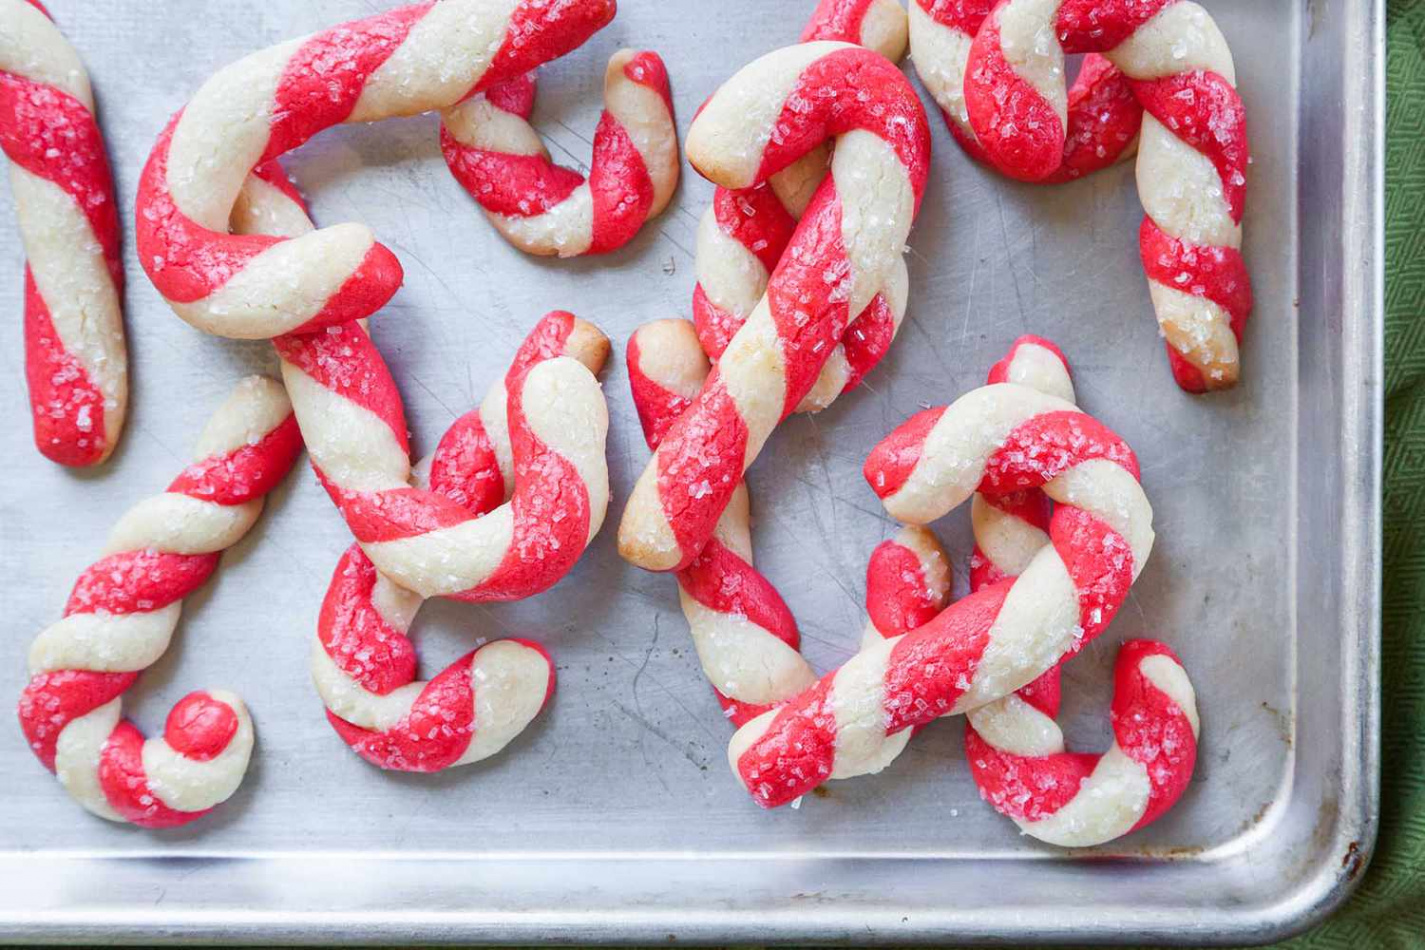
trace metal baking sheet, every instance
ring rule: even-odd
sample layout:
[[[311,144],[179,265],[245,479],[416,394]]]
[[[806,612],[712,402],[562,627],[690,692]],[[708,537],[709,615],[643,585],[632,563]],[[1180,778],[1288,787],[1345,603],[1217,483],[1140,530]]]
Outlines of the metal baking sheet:
[[[798,619],[810,660],[823,670],[850,655],[862,625],[863,570],[867,552],[894,529],[858,473],[868,448],[924,404],[943,403],[976,385],[1016,335],[1030,330],[1061,342],[1075,366],[1081,402],[1124,435],[1142,460],[1159,543],[1114,627],[1069,667],[1065,724],[1072,744],[1102,749],[1108,742],[1108,674],[1117,642],[1143,634],[1168,640],[1182,656],[1201,697],[1203,752],[1190,790],[1165,820],[1089,855],[1062,853],[1023,837],[979,800],[963,762],[960,722],[936,723],[888,770],[764,814],[736,786],[724,762],[729,729],[699,671],[670,578],[640,573],[614,553],[615,518],[646,455],[627,392],[621,344],[642,320],[689,313],[695,222],[709,199],[709,184],[688,174],[672,208],[622,252],[596,261],[542,262],[511,251],[493,232],[442,167],[432,117],[328,131],[288,162],[322,222],[367,221],[400,254],[408,277],[374,333],[399,379],[418,444],[429,448],[447,422],[479,400],[528,327],[548,308],[567,308],[598,322],[621,347],[605,379],[612,414],[610,523],[569,578],[548,594],[518,605],[428,604],[417,637],[426,669],[438,669],[478,637],[536,636],[557,658],[560,682],[554,705],[504,756],[439,777],[384,774],[363,764],[331,732],[308,680],[307,654],[321,595],[348,533],[307,469],[276,493],[264,520],[190,601],[175,645],[133,693],[132,713],[150,731],[173,700],[192,687],[225,684],[250,703],[260,734],[252,769],[240,794],[213,817],[182,830],[152,833],[117,827],[83,814],[32,759],[13,724],[0,729],[0,938],[85,941],[794,941],[1151,940],[1242,943],[1306,927],[1342,901],[1373,843],[1377,798],[1383,4],[1341,0],[1208,0],[1235,51],[1255,155],[1244,229],[1258,301],[1247,336],[1244,384],[1230,394],[1190,399],[1170,384],[1136,255],[1139,215],[1130,165],[1067,187],[1040,189],[1007,183],[971,165],[947,136],[936,115],[934,173],[912,241],[910,319],[888,361],[860,392],[815,417],[786,422],[752,475],[759,563],[780,586]],[[0,350],[0,575],[6,579],[1,697],[20,692],[33,633],[57,617],[76,572],[98,551],[116,514],[134,500],[161,489],[184,459],[200,425],[240,373],[273,369],[266,346],[207,338],[177,320],[154,294],[126,243],[134,402],[127,435],[113,462],[95,473],[71,473],[42,462],[28,444],[18,338],[21,257],[8,192],[0,192],[0,309],[12,314],[11,345]],[[216,68],[252,50],[390,5],[376,0],[51,2],[94,77],[128,222],[141,164],[165,120]],[[611,27],[547,70],[536,116],[555,153],[571,163],[587,159],[604,59],[619,45],[659,49],[670,65],[681,128],[713,88],[744,61],[794,39],[811,3],[628,1]],[[938,526],[957,559],[960,587],[969,548],[967,515],[955,513]]]

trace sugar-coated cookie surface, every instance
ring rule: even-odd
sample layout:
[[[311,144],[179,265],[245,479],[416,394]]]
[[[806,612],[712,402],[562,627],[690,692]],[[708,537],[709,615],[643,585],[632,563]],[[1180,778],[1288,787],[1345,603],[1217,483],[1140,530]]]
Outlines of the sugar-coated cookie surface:
[[[560,310],[539,319],[519,348],[506,375],[491,388],[480,406],[454,421],[431,456],[411,467],[404,410],[395,382],[361,321],[273,340],[292,391],[296,420],[313,446],[312,464],[358,539],[336,565],[321,610],[309,660],[313,681],[338,735],[365,760],[385,770],[433,772],[478,761],[500,752],[533,721],[547,703],[555,684],[554,662],[539,644],[514,638],[483,644],[426,682],[416,680],[417,653],[407,634],[424,598],[438,594],[474,600],[506,600],[530,596],[556,583],[573,566],[600,525],[609,500],[604,451],[608,413],[595,378],[609,357],[609,341],[597,327]],[[270,161],[245,182],[233,220],[234,230],[283,235],[310,233],[313,227],[301,197],[277,164]],[[531,377],[552,363],[566,366],[567,390],[536,394],[532,413],[524,411]],[[538,433],[556,432],[553,448]],[[463,529],[464,541],[448,540]]]
[[[261,514],[265,496],[287,475],[303,446],[286,394],[275,380],[251,376],[240,383],[205,428],[190,463],[164,492],[130,507],[111,532],[104,556],[86,569],[74,586],[62,619],[41,632],[30,647],[30,678],[18,706],[21,724],[31,749],[78,803],[100,817],[150,827],[171,827],[195,820],[232,795],[243,780],[253,743],[253,727],[240,698],[221,689],[191,693],[172,708],[162,737],[145,740],[135,725],[122,717],[123,695],[168,648],[185,598],[202,585],[218,565],[222,552],[242,539]]]
[[[604,86],[605,109],[594,134],[589,176],[556,165],[529,120],[534,104],[535,82],[531,72],[462,102],[442,115],[441,147],[448,167],[507,241],[527,253],[565,257],[611,252],[630,241],[647,221],[664,211],[677,185],[679,170],[678,147],[667,68],[656,52],[621,49],[608,62]]]
[[[979,492],[994,498],[1038,487],[1057,504],[1048,528],[1050,543],[1037,552],[1019,576],[994,583],[959,601],[907,635],[869,643],[851,660],[788,703],[743,726],[728,750],[734,770],[756,801],[768,808],[788,803],[825,781],[881,770],[900,751],[913,728],[940,716],[970,711],[1023,687],[1108,626],[1153,547],[1152,512],[1139,484],[1136,458],[1121,438],[1065,400],[1018,383],[1002,382],[976,389],[945,408],[927,410],[912,417],[873,450],[865,466],[866,477],[890,515],[912,524],[926,525]]]
[[[95,114],[89,78],[77,54],[36,0],[0,0],[0,148],[10,160],[10,176],[22,242],[27,256],[23,290],[25,365],[36,446],[45,457],[68,466],[92,466],[107,460],[121,435],[128,402],[127,358],[122,313],[123,278],[117,209],[111,172]]]
[[[1101,54],[1122,76],[1143,111],[1137,161],[1137,189],[1146,214],[1139,235],[1141,258],[1174,378],[1183,389],[1196,393],[1232,387],[1240,377],[1240,340],[1252,305],[1251,281],[1239,250],[1249,154],[1244,107],[1235,87],[1235,70],[1229,46],[1210,14],[1192,0],[1150,0],[1140,3],[1108,4],[1098,0],[1001,0],[982,21],[964,57],[964,112],[985,157],[1003,173],[1025,180],[1042,180],[1059,170],[1074,134],[1064,82],[1065,54]]]
[[[701,666],[730,722],[739,726],[796,695],[816,681],[814,672],[799,652],[800,636],[794,617],[773,584],[754,567],[748,487],[741,483],[715,526],[714,535],[686,568],[676,573],[681,608],[688,623]],[[648,445],[655,449],[673,422],[685,411],[711,369],[691,322],[661,319],[638,328],[628,344],[627,361],[632,392]],[[905,526],[897,536],[876,548],[869,561],[867,586],[868,636],[897,636],[929,620],[943,605],[949,589],[949,566],[925,529]]]
[[[759,303],[731,339],[689,410],[670,428],[634,488],[619,528],[619,552],[634,564],[654,571],[686,568],[706,544],[746,470],[778,423],[807,397],[851,322],[900,274],[901,255],[925,185],[931,140],[924,110],[905,77],[885,57],[866,49],[837,42],[811,42],[774,51],[739,71],[709,99],[692,123],[685,146],[691,164],[716,184],[734,190],[754,187],[832,139],[835,143],[830,174],[817,186]]]
[[[178,315],[198,328],[223,336],[256,339],[336,325],[369,316],[388,301],[403,280],[399,261],[364,225],[348,222],[289,236],[229,233],[231,216],[249,173],[335,123],[370,122],[452,107],[482,90],[518,76],[577,47],[614,17],[615,0],[445,0],[402,7],[262,50],[224,68],[208,80],[162,134],[142,175],[138,198],[137,243],[144,270]]]

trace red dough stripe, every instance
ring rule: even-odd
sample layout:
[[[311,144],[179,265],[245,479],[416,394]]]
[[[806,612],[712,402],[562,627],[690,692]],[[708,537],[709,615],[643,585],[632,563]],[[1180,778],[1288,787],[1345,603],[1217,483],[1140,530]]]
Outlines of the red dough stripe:
[[[782,417],[790,415],[811,389],[827,359],[849,324],[849,286],[851,266],[845,255],[840,201],[835,190],[821,187],[798,223],[798,253],[784,253],[768,286],[767,299],[781,345],[785,383]],[[822,314],[822,319],[807,319],[811,313]]]
[[[1071,181],[1116,164],[1140,133],[1143,112],[1125,75],[1105,57],[1097,53],[1089,53],[1084,59],[1078,75],[1067,93],[1067,129],[1060,166],[1041,181],[1045,184],[1056,184]],[[988,158],[976,144],[980,160],[988,163]],[[950,123],[958,131],[958,124]]]
[[[595,131],[593,153],[588,181],[593,202],[593,236],[588,253],[605,253],[623,246],[635,235],[648,217],[654,201],[654,185],[643,159],[623,125],[609,113],[605,111]]]
[[[1119,45],[1165,8],[1178,0],[1063,0],[1057,14],[1055,26],[1059,40],[1067,54],[1109,50]]]
[[[544,154],[520,155],[462,146],[444,127],[441,132],[442,151],[451,170],[457,179],[485,210],[507,216],[527,217],[545,214],[567,199],[585,180],[580,174],[557,164]]]
[[[658,447],[655,459],[658,469],[659,495],[669,522],[681,549],[688,553],[679,567],[686,567],[712,534],[715,526],[740,480],[747,437],[746,426],[714,368],[697,400],[670,428]],[[708,459],[717,459],[717,468],[711,472],[706,464]]]
[[[269,141],[261,161],[270,160],[300,146],[318,132],[347,120],[371,77],[405,40],[414,26],[434,7],[434,3],[419,3],[343,24],[310,37],[288,61],[275,91]]]
[[[68,724],[122,695],[137,679],[137,672],[106,673],[77,670],[60,670],[33,676],[22,693],[19,703],[19,719],[30,748],[48,770],[55,772],[57,745],[60,735]]]
[[[1049,532],[1052,543],[1069,572],[1079,596],[1081,636],[1075,650],[1095,637],[1111,623],[1132,584],[1134,565],[1133,552],[1127,541],[1107,525],[1081,509],[1061,504],[1055,510]]]
[[[645,50],[637,53],[623,68],[624,73],[629,79],[654,91],[661,97],[670,114],[673,110],[669,76],[664,62],[657,53]]]
[[[896,635],[918,628],[931,621],[939,613],[940,606],[934,593],[927,585],[921,560],[915,551],[892,539],[883,542],[874,549],[868,563],[867,572],[866,604],[872,625],[885,636]]]
[[[405,634],[387,623],[371,601],[377,578],[377,571],[358,545],[352,545],[338,562],[319,613],[318,636],[326,652],[339,669],[369,692],[382,696],[412,681],[416,675],[417,657],[413,644]]]
[[[845,330],[840,340],[850,371],[842,391],[846,392],[856,387],[880,362],[888,353],[896,332],[895,315],[890,304],[883,295],[877,295],[853,324]]]
[[[448,498],[472,513],[483,514],[496,509],[503,501],[504,486],[493,443],[485,429],[478,409],[469,412],[455,421],[441,438],[432,461],[429,480],[431,490]]]
[[[531,116],[536,102],[537,86],[536,71],[531,71],[487,88],[484,94],[487,100],[497,108],[528,120]]]
[[[862,21],[874,0],[820,0],[799,37],[799,43],[817,40],[840,39],[848,42],[859,43]]]
[[[660,444],[671,427],[692,403],[692,399],[667,390],[646,375],[642,368],[642,352],[638,334],[634,333],[626,343],[626,365],[634,403],[646,441],[652,448]]]
[[[696,601],[714,612],[744,617],[794,649],[799,649],[799,634],[794,617],[773,585],[752,566],[714,538],[690,565],[677,575],[680,585]]]
[[[123,288],[123,275],[118,246],[118,221],[110,168],[96,120],[82,102],[58,89],[0,69],[0,147],[11,160],[34,175],[61,187],[88,219],[93,236],[99,241],[115,286]]]
[[[188,555],[149,549],[114,553],[96,562],[85,570],[76,582],[65,607],[64,614],[100,613],[120,616],[158,610],[185,598],[204,583],[216,567],[220,558],[218,553]]]
[[[436,493],[411,487],[395,488],[379,492],[345,491],[323,476],[323,483],[342,511],[349,527],[358,542],[365,544],[395,541],[455,526],[470,520],[470,514],[464,507]]]
[[[467,749],[473,736],[475,713],[470,668],[474,650],[453,663],[428,683],[412,706],[410,712],[395,726],[383,732],[364,729],[347,722],[328,710],[327,717],[342,739],[366,760],[383,769],[416,772],[440,771],[454,764]]]
[[[934,22],[953,28],[958,32],[973,36],[995,4],[995,0],[914,0]]]
[[[771,779],[784,773],[806,777],[819,785],[831,776],[827,763],[833,761],[836,739],[835,714],[829,703],[833,677],[827,676],[781,706],[763,738],[742,754],[735,764],[736,770],[758,804],[768,808],[788,803],[800,796],[801,790],[785,788]]]
[[[1223,195],[1234,223],[1240,223],[1244,205],[1249,147],[1244,106],[1236,89],[1224,77],[1212,72],[1196,70],[1149,81],[1133,80],[1131,86],[1144,108],[1177,137],[1212,161],[1222,183]]]
[[[206,458],[189,466],[168,487],[167,491],[226,506],[240,505],[267,494],[280,482],[303,449],[302,438],[294,416],[289,414],[281,423],[256,443],[244,446],[227,454]]]
[[[860,47],[835,51],[814,61],[802,72],[789,94],[776,125],[778,133],[764,150],[758,180],[764,180],[794,162],[819,142],[855,130],[868,130],[890,144],[906,169],[918,211],[928,174],[930,141],[919,98],[896,67],[879,54]],[[822,89],[841,89],[841,94],[833,97],[820,94]]]
[[[907,635],[894,646],[888,666],[885,687],[887,714],[886,734],[891,734],[949,712],[971,682],[989,640],[989,634],[1013,582],[1002,582],[967,596],[936,616],[933,620]]]
[[[409,453],[406,423],[398,389],[384,361],[367,333],[358,325],[347,324],[329,328],[320,333],[286,335],[274,339],[273,343],[281,358],[297,367],[319,384],[342,398],[371,412],[383,421],[400,447]]]
[[[1182,665],[1173,651],[1163,644],[1146,640],[1134,640],[1124,645],[1115,668],[1115,690],[1111,713],[1116,742],[1129,757],[1143,765],[1149,781],[1149,802],[1135,828],[1151,823],[1172,807],[1186,789],[1196,760],[1197,741],[1190,720],[1177,704],[1148,679],[1141,669],[1142,660],[1160,654]]]
[[[1140,228],[1140,252],[1146,275],[1151,280],[1189,295],[1205,298],[1219,305],[1228,313],[1234,335],[1240,340],[1253,303],[1250,279],[1241,252],[1234,248],[1191,244],[1168,235],[1146,214]]]
[[[176,810],[165,805],[149,784],[142,759],[143,735],[130,721],[123,720],[113,730],[102,750],[98,765],[99,783],[110,806],[127,821],[143,827],[158,829],[176,827],[198,819],[207,814],[211,809],[190,812]]]
[[[166,721],[164,734],[165,740],[173,749],[185,757],[197,761],[210,761],[222,753],[230,743],[239,728],[239,719],[232,707],[202,691],[195,691],[182,698],[172,709]]]
[[[966,75],[975,81],[966,83],[964,93],[967,110],[980,141],[1001,173],[1018,180],[1034,182],[1047,178],[1062,166],[1066,130],[1056,111],[1031,83],[1020,75],[1007,60],[1002,49],[998,14],[992,13],[979,30],[971,49]]]
[[[945,406],[923,410],[912,416],[873,448],[863,467],[863,475],[878,497],[885,498],[896,493],[904,486],[921,457],[926,439],[945,411]]]
[[[105,421],[104,397],[81,362],[65,349],[54,327],[48,306],[36,286],[30,267],[26,264],[24,280],[24,330],[26,378],[31,402],[35,445],[44,456],[60,464],[84,467],[98,462],[110,440]]]
[[[1091,459],[1107,459],[1128,470],[1136,478],[1140,478],[1136,456],[1124,441],[1096,419],[1081,412],[1065,410],[1038,414],[1013,429],[987,461],[979,490],[992,495],[1041,486],[1074,466]]]
[[[485,90],[504,81],[529,72],[545,62],[561,57],[576,48],[612,20],[616,12],[616,0],[597,0],[593,2],[550,2],[546,0],[521,0],[512,15],[503,41],[482,78],[470,94]]]
[[[713,210],[720,229],[755,255],[770,274],[773,270],[796,229],[796,220],[787,211],[770,186],[764,184],[753,188],[736,190],[719,188],[714,193]],[[718,350],[713,356],[719,356],[722,349]]]
[[[1100,758],[1097,754],[1063,752],[1055,755],[1035,757],[1017,755],[997,749],[984,740],[972,727],[965,732],[965,749],[973,777],[983,799],[1005,816],[1026,821],[1042,820],[1057,812],[1076,796],[1083,781],[1091,775]]]

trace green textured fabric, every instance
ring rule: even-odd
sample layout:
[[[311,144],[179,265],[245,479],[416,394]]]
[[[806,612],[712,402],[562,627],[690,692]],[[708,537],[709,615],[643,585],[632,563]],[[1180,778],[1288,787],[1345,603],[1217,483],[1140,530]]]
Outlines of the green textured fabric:
[[[1425,948],[1425,737],[1425,546],[1420,539],[1425,536],[1425,0],[1390,0],[1387,19],[1386,279],[1384,521],[1381,826],[1373,860],[1358,891],[1339,912],[1315,929],[1281,946],[1292,948]]]

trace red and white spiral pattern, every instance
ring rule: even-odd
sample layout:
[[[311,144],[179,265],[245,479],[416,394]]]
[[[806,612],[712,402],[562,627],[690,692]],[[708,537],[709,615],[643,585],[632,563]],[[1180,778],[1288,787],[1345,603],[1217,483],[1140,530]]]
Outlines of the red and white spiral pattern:
[[[1057,675],[1049,675],[1011,696],[969,713],[965,749],[974,779],[986,801],[1015,822],[1023,832],[1048,843],[1071,848],[1104,844],[1153,822],[1171,808],[1186,789],[1195,764],[1199,725],[1193,688],[1177,657],[1166,645],[1150,640],[1131,640],[1120,648],[1115,668],[1111,713],[1115,742],[1105,754],[1068,753],[1056,719],[1060,694]]]
[[[479,516],[440,493],[413,488],[403,406],[388,368],[363,328],[354,322],[314,334],[285,336],[275,340],[283,375],[314,466],[367,556],[390,580],[423,597],[444,596],[476,602],[521,599],[548,589],[569,571],[603,522],[609,494],[605,447],[609,416],[599,384],[583,362],[563,355],[521,366],[504,381],[514,484],[510,500]],[[542,347],[607,351],[608,341],[595,327],[556,310],[542,321]]]
[[[276,338],[273,343],[312,464],[368,558],[391,581],[424,598],[441,595],[471,601],[518,600],[548,589],[570,570],[601,525],[608,505],[608,476],[605,452],[608,418],[601,387],[587,366],[603,366],[610,343],[598,328],[561,310],[544,317],[526,342],[495,403],[487,402],[482,411],[485,426],[506,425],[511,454],[503,470],[514,473],[509,498],[487,513],[475,512],[440,492],[411,487],[410,455],[403,403],[389,370],[361,320]],[[275,161],[259,167],[245,183],[232,220],[235,230],[300,235],[313,231],[302,200]]]
[[[1244,108],[1236,89],[1231,51],[1212,17],[1193,0],[1146,0],[1130,3],[1106,3],[1101,0],[1001,0],[982,24],[970,48],[965,87],[967,114],[984,152],[1000,171],[1032,181],[1053,173],[1063,154],[1067,116],[1063,74],[1065,53],[1101,53],[1121,71],[1144,111],[1137,163],[1138,192],[1146,213],[1139,235],[1141,256],[1174,376],[1181,387],[1195,393],[1232,387],[1240,375],[1239,343],[1251,306],[1250,279],[1239,250],[1249,152]]]
[[[1038,486],[1057,503],[1050,525],[1050,542],[1017,578],[1004,580],[962,599],[907,636],[876,642],[804,693],[740,729],[729,750],[735,772],[759,803],[767,807],[787,803],[827,780],[878,771],[891,761],[909,737],[901,734],[942,715],[962,713],[1002,697],[1027,684],[1103,630],[1118,609],[1152,548],[1152,511],[1139,483],[1136,457],[1119,437],[1066,401],[1017,384],[1001,383],[976,389],[948,407],[919,412],[875,448],[866,462],[866,477],[892,516],[913,524],[928,524],[978,491],[993,497]]]
[[[991,495],[976,492],[972,500],[971,517],[975,544],[970,563],[970,584],[972,592],[1008,577],[1017,576],[1049,541],[1051,502],[1040,488],[1028,488],[1022,491]],[[986,383],[1014,383],[1074,403],[1075,395],[1067,360],[1055,344],[1040,337],[1025,335],[1016,340],[1004,357],[991,368]]]
[[[846,42],[874,50],[893,62],[898,62],[905,53],[908,40],[908,28],[905,10],[897,0],[819,0],[799,38],[800,42],[831,40]]]
[[[894,537],[883,542],[873,550],[866,572],[866,598],[868,617],[861,644],[862,649],[882,639],[903,635],[928,623],[946,607],[951,591],[952,573],[950,561],[939,541],[928,528],[917,525],[902,525]]]
[[[486,550],[459,552],[464,569],[508,534],[506,555],[478,592],[466,592],[470,599],[514,599],[551,586],[571,567],[598,526],[608,499],[602,446],[607,424],[601,394],[593,414],[597,424],[582,437],[598,444],[597,460],[585,460],[602,489],[568,479],[567,459],[542,452],[514,393],[523,393],[531,370],[552,359],[583,366],[590,380],[608,358],[609,342],[596,327],[558,310],[540,320],[520,347],[506,376],[490,390],[480,407],[452,424],[433,455],[411,471],[407,455],[397,460],[390,445],[405,433],[403,408],[388,370],[359,320],[308,335],[292,334],[273,341],[288,376],[308,395],[295,406],[298,418],[326,448],[313,456],[314,466],[335,499],[350,498],[339,485],[378,483],[406,465],[406,491],[362,492],[344,515],[361,508],[373,530],[429,532],[423,543],[387,554],[396,559],[416,557],[415,571],[429,570],[430,556],[448,564],[441,527],[461,527],[489,514],[495,531],[471,534]],[[358,542],[339,561],[324,601],[311,656],[312,677],[337,733],[366,760],[384,769],[429,772],[474,762],[501,751],[544,707],[554,687],[554,667],[547,653],[534,642],[510,639],[482,645],[427,682],[415,681],[417,656],[406,634],[424,598],[381,571]],[[246,180],[232,217],[233,232],[301,235],[314,229],[302,199],[276,162],[269,162]],[[362,456],[361,438],[372,438],[369,455]],[[342,471],[340,479],[330,478],[322,464]],[[558,402],[543,406],[546,414],[566,408]],[[295,354],[305,370],[286,361]]]
[[[615,0],[445,0],[402,7],[269,48],[227,66],[208,80],[160,137],[140,180],[136,240],[141,263],[159,291],[185,321],[221,336],[258,339],[346,323],[372,314],[391,297],[403,279],[400,263],[364,224],[340,224],[291,237],[229,233],[230,216],[248,173],[336,123],[373,121],[451,107],[490,86],[516,77],[579,46],[614,16]]]
[[[1120,648],[1112,713],[1116,742],[1106,755],[1068,753],[1055,718],[1060,703],[1060,665],[1013,694],[969,712],[966,718],[966,750],[972,774],[984,798],[1029,835],[1052,844],[1079,847],[1102,844],[1144,826],[1170,809],[1185,789],[1195,763],[1198,723],[1193,688],[1175,655],[1164,644],[1136,639]],[[1031,489],[1005,496],[975,495],[972,516],[976,544],[971,573],[971,592],[1020,574],[1049,542],[1050,503],[1040,489]],[[988,382],[1013,382],[1073,401],[1073,389],[1066,360],[1052,342],[1023,336],[990,372]]]
[[[486,644],[457,660],[428,682],[415,680],[417,657],[407,632],[423,599],[380,574],[358,545],[351,546],[337,566],[323,604],[312,654],[312,676],[335,730],[366,760],[385,769],[430,772],[478,761],[500,751],[533,720],[553,692],[555,677],[553,663],[542,647],[530,641],[511,639]],[[451,500],[478,517],[505,503],[515,483],[504,379],[490,389],[481,407],[456,420],[431,457],[416,467],[416,485]],[[592,374],[600,370],[609,350],[592,328],[557,312],[540,321],[518,352],[506,378],[517,378],[534,364],[560,355],[582,360]]]
[[[1048,184],[1073,180],[1114,164],[1134,153],[1143,112],[1121,70],[1100,54],[1087,55],[1066,99],[1066,132],[1059,166],[1037,181]],[[941,110],[949,130],[969,156],[994,167],[977,138],[966,108],[965,79],[972,41],[996,0],[911,0],[909,18],[909,41],[915,70]]]
[[[694,168],[718,185],[735,190],[756,186],[828,140],[836,140],[830,174],[818,186],[769,281],[765,295],[725,349],[690,408],[670,428],[634,488],[620,526],[619,550],[626,559],[649,570],[679,570],[688,566],[707,543],[746,471],[779,421],[795,409],[810,392],[851,322],[894,280],[926,179],[931,138],[922,106],[904,76],[883,56],[862,48],[831,42],[813,42],[778,50],[745,67],[715,93],[694,120],[685,147]]]
[[[689,565],[677,573],[680,601],[702,667],[731,723],[739,726],[815,682],[815,675],[800,653],[800,638],[795,619],[774,585],[754,567],[750,527],[750,498],[745,484],[739,484],[707,544]],[[655,449],[666,432],[694,400],[711,368],[691,322],[669,319],[643,324],[629,338],[626,359],[633,399],[650,449]]]
[[[595,132],[588,177],[554,163],[529,119],[534,106],[536,85],[533,73],[507,81],[444,112],[440,145],[449,169],[507,241],[526,253],[564,257],[611,252],[629,242],[648,220],[664,211],[677,185],[679,170],[678,145],[667,68],[656,52],[621,49],[609,60],[604,83],[605,108]]]
[[[243,703],[234,694],[218,690],[194,692],[180,700],[169,715],[163,736],[145,741],[136,726],[122,718],[122,695],[167,650],[185,598],[202,585],[218,564],[223,551],[242,539],[261,513],[265,497],[290,470],[303,446],[289,402],[279,383],[258,376],[243,380],[214,415],[199,440],[193,461],[163,493],[132,506],[111,532],[104,556],[84,571],[73,588],[62,619],[40,633],[29,650],[30,679],[19,702],[20,723],[33,752],[82,806],[100,817],[151,827],[171,827],[197,819],[236,792],[245,772],[253,742],[252,725]]]
[[[36,447],[49,459],[68,466],[90,466],[109,457],[122,431],[128,400],[127,361],[122,314],[123,279],[117,210],[111,173],[95,115],[90,80],[76,52],[59,32],[38,0],[0,0],[0,149],[11,159],[10,176],[22,241],[27,257],[24,284],[24,329],[25,363]]]
[[[822,145],[756,186],[735,190],[719,187],[698,228],[695,265],[698,279],[693,298],[693,317],[704,351],[716,361],[765,293],[770,275],[784,251],[809,200],[829,170],[830,148]],[[816,384],[797,407],[798,411],[817,411],[824,408],[840,393],[854,387],[886,355],[904,313],[907,278],[902,261],[889,286],[850,325],[819,374]],[[864,46],[895,62],[905,53],[907,34],[905,10],[894,0],[821,0],[801,34],[800,41],[838,40]]]
[[[772,583],[754,567],[750,528],[750,499],[744,483],[720,517],[711,540],[686,569],[677,572],[680,600],[702,667],[731,723],[739,726],[798,693],[815,681],[815,675],[799,652],[800,640],[795,619]],[[628,343],[627,363],[634,400],[649,448],[656,448],[663,435],[694,398],[711,368],[690,322],[669,319],[639,326]],[[868,631],[883,630],[888,637],[909,631],[938,612],[949,590],[949,566],[928,530],[908,526],[873,552],[868,568],[867,601]]]
[[[1023,572],[1038,552],[1050,542],[1049,531],[1052,506],[1044,492],[1038,487],[996,495],[973,494],[971,514],[974,542],[969,575],[971,593]],[[1005,356],[991,368],[986,383],[1014,383],[1072,402],[1076,401],[1069,369],[1064,355],[1054,343],[1040,337],[1026,335],[1016,340]],[[1058,690],[1059,670],[1058,665],[1015,694],[1025,696],[1047,689]],[[946,559],[942,548],[928,529],[907,527],[903,531],[921,531],[921,546],[932,560]],[[896,636],[897,624],[868,627],[863,643],[872,644],[877,637]],[[937,610],[921,614],[921,621],[902,628],[913,629],[932,619]],[[990,709],[1009,701],[1004,698],[981,708]],[[942,604],[948,591],[948,586],[938,599]]]

